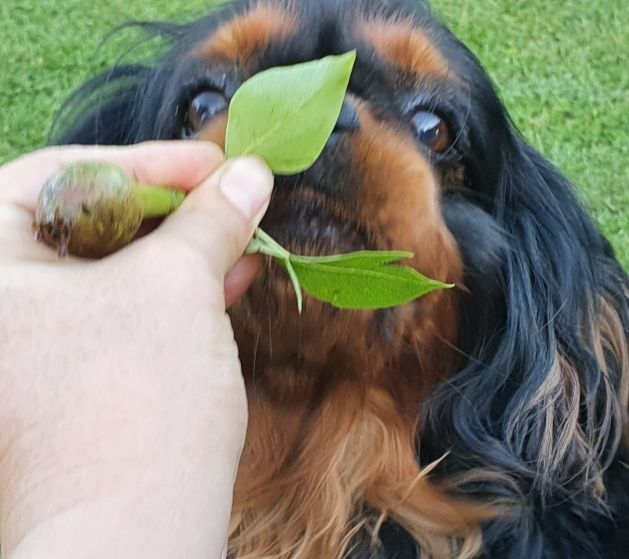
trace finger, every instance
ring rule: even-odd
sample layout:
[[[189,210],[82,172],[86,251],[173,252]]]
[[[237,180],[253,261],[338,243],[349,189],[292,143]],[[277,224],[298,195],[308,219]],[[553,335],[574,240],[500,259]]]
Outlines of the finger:
[[[50,176],[75,163],[85,161],[95,161],[108,162],[121,168],[129,177],[137,182],[158,186],[168,186],[188,191],[194,188],[209,176],[225,159],[219,147],[214,144],[203,142],[170,141],[168,142],[149,142],[132,146],[119,147],[103,146],[69,146],[48,148],[21,158],[0,169],[0,200],[14,203],[32,211],[42,186]]]
[[[262,259],[260,255],[249,255],[240,259],[228,273],[224,280],[225,302],[227,308],[235,303],[247,290],[261,269]]]
[[[213,273],[223,279],[243,254],[255,228],[261,219],[268,205],[273,185],[273,177],[267,166],[259,159],[252,157],[246,157],[230,161],[188,196],[179,210],[169,217],[155,233],[147,238],[147,242],[162,242],[166,239],[175,240],[201,252],[208,261]]]

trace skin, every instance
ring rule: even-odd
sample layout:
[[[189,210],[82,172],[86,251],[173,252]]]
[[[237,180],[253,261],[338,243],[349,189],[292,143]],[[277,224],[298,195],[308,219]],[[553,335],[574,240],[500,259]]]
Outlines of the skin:
[[[221,151],[212,144],[177,142],[146,144],[130,148],[56,148],[38,152],[0,168],[0,464],[0,537],[4,559],[87,557],[211,558],[224,556],[233,485],[246,430],[247,407],[238,354],[225,308],[247,289],[261,263],[254,257],[240,258],[267,206],[272,187],[272,174],[260,161],[249,158],[224,163]],[[31,225],[36,198],[44,179],[68,164],[87,159],[116,163],[137,181],[192,191],[183,205],[156,230],[104,260],[58,259],[55,251],[35,241]]]

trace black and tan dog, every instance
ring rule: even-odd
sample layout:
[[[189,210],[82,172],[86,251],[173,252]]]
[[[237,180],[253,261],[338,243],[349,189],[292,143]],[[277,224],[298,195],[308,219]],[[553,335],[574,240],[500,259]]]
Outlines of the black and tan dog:
[[[400,249],[416,254],[410,263],[427,276],[457,284],[456,290],[434,293],[410,305],[379,312],[341,312],[307,297],[303,314],[298,316],[293,292],[283,272],[270,263],[245,298],[230,311],[240,348],[250,405],[250,426],[235,493],[229,556],[235,559],[392,559],[470,557],[534,559],[629,557],[629,439],[628,280],[608,244],[579,205],[567,180],[517,134],[478,60],[418,2],[410,0],[242,0],[189,25],[143,24],[147,32],[165,37],[172,49],[154,65],[119,66],[90,82],[71,99],[54,139],[56,143],[129,144],[151,139],[203,139],[223,144],[229,99],[245,79],[266,68],[297,63],[357,49],[358,57],[341,117],[329,145],[313,168],[298,176],[279,178],[263,228],[296,253],[325,254],[361,249]]]

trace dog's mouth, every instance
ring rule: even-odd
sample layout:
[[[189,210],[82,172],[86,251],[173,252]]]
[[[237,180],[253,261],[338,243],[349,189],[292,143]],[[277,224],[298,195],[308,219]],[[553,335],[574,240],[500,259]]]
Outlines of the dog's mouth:
[[[366,227],[358,222],[355,216],[342,207],[323,198],[306,195],[302,197],[283,200],[274,200],[261,224],[263,229],[285,248],[295,254],[309,256],[325,256],[369,249],[374,245],[372,237]]]
[[[296,192],[277,192],[272,199],[269,209],[259,226],[278,243],[293,254],[303,256],[328,256],[376,248],[375,240],[367,228],[358,221],[358,211],[348,210],[344,205],[316,192],[305,189]],[[304,311],[299,315],[295,290],[284,267],[272,258],[267,257],[261,273],[234,311],[239,316],[246,314],[250,322],[267,324],[271,318],[274,331],[298,328],[302,329],[310,325],[318,329],[324,324],[341,320],[345,314],[327,303],[322,302],[304,292]]]
[[[323,198],[296,199],[292,197],[286,200],[274,200],[260,225],[262,229],[283,247],[295,255],[313,257],[343,254],[368,249],[373,246],[368,231],[343,209],[329,203]],[[304,316],[298,318],[296,296],[288,275],[283,266],[271,258],[266,258],[265,266],[250,292],[249,302],[253,311],[265,313],[270,309],[282,312],[287,318],[294,315],[294,319],[303,322]],[[336,309],[314,299],[305,292],[306,311],[318,308],[317,315],[322,311],[330,319],[337,313]]]

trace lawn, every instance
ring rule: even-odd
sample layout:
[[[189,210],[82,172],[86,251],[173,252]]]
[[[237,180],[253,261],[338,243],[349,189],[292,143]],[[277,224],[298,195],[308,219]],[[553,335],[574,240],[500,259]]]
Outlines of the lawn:
[[[433,7],[474,50],[494,78],[515,121],[526,137],[575,181],[583,198],[611,239],[623,263],[629,267],[629,75],[623,58],[629,36],[624,3],[617,0],[565,0],[558,2],[538,0],[433,0]],[[95,54],[101,39],[113,26],[129,19],[190,19],[212,4],[212,0],[109,0],[105,2],[91,2],[84,0],[0,0],[0,23],[2,34],[0,45],[0,104],[3,116],[0,122],[0,163],[43,144],[55,111],[70,91],[112,57],[110,50]]]

